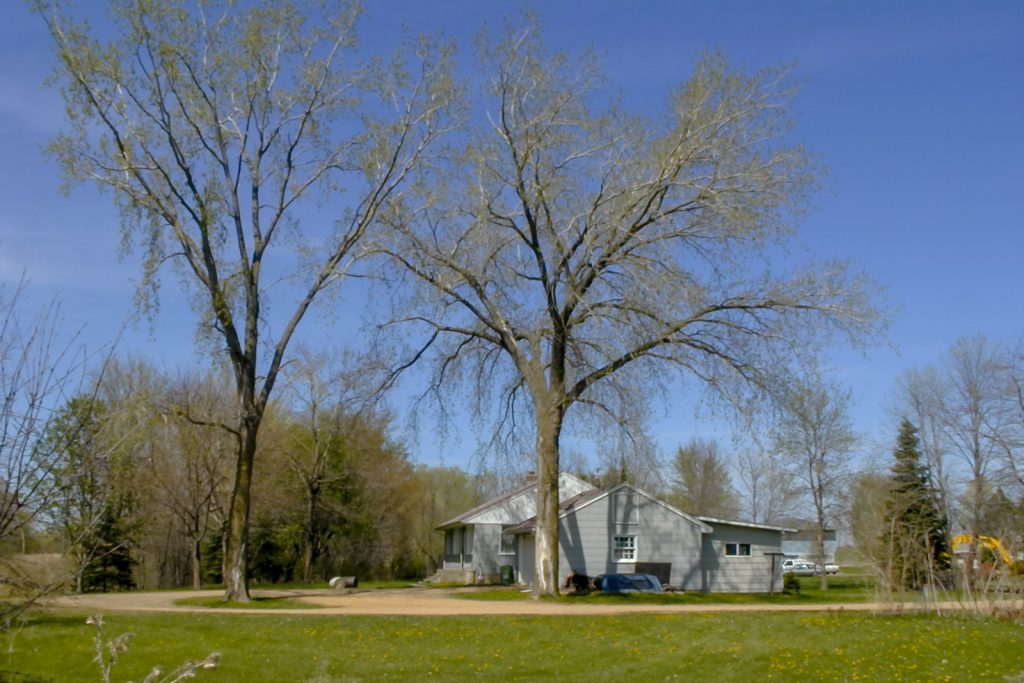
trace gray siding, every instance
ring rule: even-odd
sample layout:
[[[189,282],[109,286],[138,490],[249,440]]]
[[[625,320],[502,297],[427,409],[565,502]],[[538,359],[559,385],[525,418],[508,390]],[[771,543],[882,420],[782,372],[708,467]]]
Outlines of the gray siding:
[[[534,538],[531,533],[530,535],[520,535],[518,541],[518,563],[517,582],[531,586],[533,583],[535,568],[535,549]]]
[[[780,591],[782,587],[781,557],[776,557],[774,577],[772,573],[772,557],[765,553],[779,553],[781,545],[781,532],[716,522],[712,524],[714,532],[704,537],[702,550],[704,571],[704,590],[711,592],[769,592],[770,586],[774,583],[773,591]],[[751,544],[750,556],[726,557],[726,543]]]
[[[500,546],[502,524],[474,524],[473,568],[477,572],[477,576],[485,581],[494,581],[499,574],[498,554]]]
[[[643,562],[668,562],[672,563],[670,584],[684,590],[702,590],[700,563],[701,555],[701,527],[660,504],[647,500],[641,508],[641,515],[643,531],[638,541],[639,560]]]
[[[477,571],[477,576],[485,582],[492,583],[497,582],[500,578],[500,566],[505,565],[517,566],[515,554],[501,554],[502,524],[476,524],[473,552],[474,562],[473,568]]]
[[[700,590],[702,586],[700,569],[701,543],[700,527],[661,504],[641,494],[636,495],[637,510],[634,516],[615,504],[615,492],[560,519],[560,548],[559,573],[564,576],[573,571],[591,576],[615,573],[632,573],[635,569],[635,562],[617,561],[613,556],[613,535],[634,535],[636,539],[636,561],[671,563],[671,584],[687,590]]]

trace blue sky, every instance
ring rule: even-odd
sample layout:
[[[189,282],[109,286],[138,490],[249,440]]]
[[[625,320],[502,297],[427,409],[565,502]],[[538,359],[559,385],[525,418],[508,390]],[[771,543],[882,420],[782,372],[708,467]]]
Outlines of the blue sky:
[[[1024,334],[1024,80],[1024,2],[554,2],[545,2],[539,14],[548,45],[572,51],[591,46],[603,61],[612,87],[637,111],[657,112],[670,89],[684,80],[700,51],[721,48],[733,63],[749,69],[791,62],[803,89],[796,103],[796,139],[821,156],[830,171],[794,245],[813,258],[849,258],[884,289],[884,304],[895,310],[888,340],[864,353],[838,350],[831,356],[839,377],[854,390],[856,425],[869,439],[889,443],[895,432],[886,411],[895,381],[904,369],[934,362],[957,337],[980,334],[1012,343]],[[62,106],[56,93],[42,85],[53,62],[44,25],[20,3],[7,3],[0,43],[0,282],[15,282],[23,271],[31,279],[30,304],[60,299],[67,331],[82,329],[82,340],[95,349],[108,341],[131,315],[137,260],[118,260],[117,219],[110,196],[79,186],[65,199],[55,165],[40,150],[60,126]],[[467,74],[475,66],[473,38],[484,21],[493,27],[527,5],[517,2],[407,1],[368,2],[361,40],[369,48],[394,46],[404,25],[417,32],[439,32],[457,41]],[[168,369],[202,362],[193,351],[194,314],[175,292],[173,276],[167,278],[157,318],[128,328],[119,349],[139,354]],[[722,426],[696,418],[689,395],[659,412],[655,427],[661,448],[669,450],[692,436],[722,435]],[[437,462],[439,447],[426,436],[412,443],[414,455],[426,462]],[[462,464],[474,443],[443,444],[446,464]],[[306,336],[345,334],[344,320],[322,333],[319,320],[306,321]],[[79,6],[100,8],[103,3],[83,1]]]

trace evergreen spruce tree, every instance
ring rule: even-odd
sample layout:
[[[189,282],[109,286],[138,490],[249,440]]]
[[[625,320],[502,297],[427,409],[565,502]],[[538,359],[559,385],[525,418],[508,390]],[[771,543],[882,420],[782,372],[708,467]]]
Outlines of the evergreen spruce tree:
[[[892,482],[886,513],[886,523],[883,531],[884,567],[894,590],[918,589],[930,583],[930,579],[944,575],[949,567],[949,551],[947,537],[947,520],[940,507],[935,489],[931,486],[929,469],[920,452],[916,428],[905,418],[901,425],[894,456],[891,478]]]
[[[105,592],[117,590],[129,590],[135,587],[133,572],[136,561],[132,554],[132,530],[126,508],[131,504],[124,500],[108,503],[103,509],[96,525],[88,536],[82,541],[89,559],[82,570],[81,587],[83,592]]]

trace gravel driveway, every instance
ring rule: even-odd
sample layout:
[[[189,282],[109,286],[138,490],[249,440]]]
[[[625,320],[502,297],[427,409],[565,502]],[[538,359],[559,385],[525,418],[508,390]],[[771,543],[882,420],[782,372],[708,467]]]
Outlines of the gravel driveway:
[[[289,609],[204,608],[175,605],[176,600],[195,597],[216,597],[222,594],[219,590],[189,591],[136,592],[63,596],[49,602],[49,606],[87,611],[192,612],[241,613],[253,615],[293,614],[306,615],[391,615],[414,616],[447,615],[616,615],[632,613],[743,612],[758,611],[891,611],[895,609],[920,609],[925,605],[899,605],[872,603],[782,605],[752,604],[688,605],[664,605],[650,604],[634,605],[590,604],[526,600],[500,601],[468,600],[457,597],[457,593],[474,589],[444,589],[416,587],[404,589],[358,591],[344,595],[329,589],[289,590],[252,590],[253,597],[286,597],[310,604],[309,608]],[[942,609],[956,609],[964,607],[955,603],[943,603],[936,606]]]

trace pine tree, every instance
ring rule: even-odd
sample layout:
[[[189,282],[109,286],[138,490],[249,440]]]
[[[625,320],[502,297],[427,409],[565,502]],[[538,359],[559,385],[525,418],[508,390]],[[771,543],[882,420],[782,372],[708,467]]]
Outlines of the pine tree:
[[[135,587],[133,572],[136,561],[132,554],[132,530],[130,522],[131,516],[126,513],[130,503],[126,500],[108,503],[103,509],[96,525],[88,536],[81,541],[89,560],[82,570],[81,587],[83,592],[106,592],[116,590],[129,590]]]
[[[885,550],[886,572],[894,589],[917,589],[929,584],[933,578],[940,576],[949,568],[949,551],[947,539],[947,520],[940,507],[935,489],[931,486],[929,469],[920,452],[916,428],[905,418],[901,425],[894,456],[895,460],[891,472],[891,489],[886,511],[886,521],[882,540]]]

